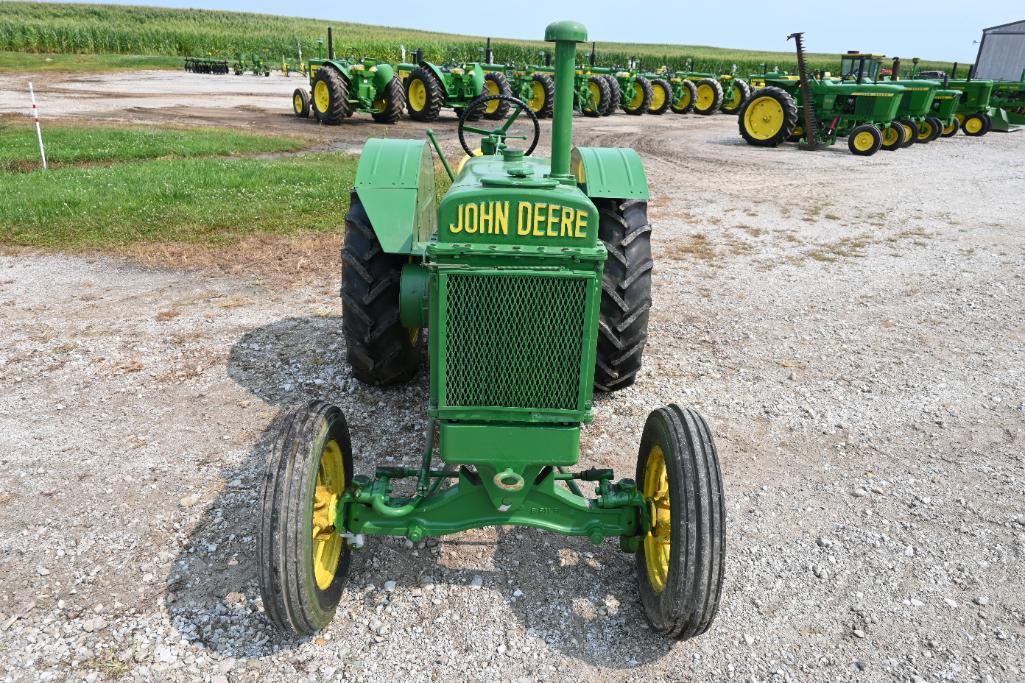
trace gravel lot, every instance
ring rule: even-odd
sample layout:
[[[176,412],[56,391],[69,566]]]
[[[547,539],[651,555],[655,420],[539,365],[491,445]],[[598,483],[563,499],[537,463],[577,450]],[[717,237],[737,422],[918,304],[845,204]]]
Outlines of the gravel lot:
[[[861,160],[840,147],[816,153],[751,149],[741,142],[732,118],[615,116],[578,125],[579,144],[635,146],[643,155],[651,185],[656,262],[655,303],[644,373],[635,387],[598,402],[595,420],[585,431],[582,463],[631,473],[646,412],[670,401],[694,405],[714,424],[727,485],[729,555],[724,602],[711,632],[693,641],[669,644],[647,630],[636,596],[633,562],[612,541],[600,546],[530,530],[486,530],[410,547],[401,540],[372,540],[358,556],[332,627],[311,640],[282,639],[264,620],[256,582],[254,518],[267,441],[281,408],[319,396],[341,405],[351,423],[359,473],[381,464],[415,464],[424,426],[427,376],[400,390],[368,389],[347,376],[335,279],[286,281],[257,272],[234,276],[146,267],[113,258],[34,254],[0,255],[0,546],[0,680],[49,680],[677,680],[1019,681],[1025,679],[1025,459],[1025,165],[1025,133],[946,140]],[[150,110],[95,106],[107,99],[90,93],[68,117],[223,124],[235,117],[316,137],[329,147],[350,148],[368,134],[420,136],[419,125],[318,127],[287,117],[287,93],[241,111],[226,99],[218,116],[190,108],[195,83],[274,83],[277,79],[177,75],[184,85],[175,101]],[[164,86],[139,73],[116,86],[145,92]],[[439,124],[451,149],[451,125]]]

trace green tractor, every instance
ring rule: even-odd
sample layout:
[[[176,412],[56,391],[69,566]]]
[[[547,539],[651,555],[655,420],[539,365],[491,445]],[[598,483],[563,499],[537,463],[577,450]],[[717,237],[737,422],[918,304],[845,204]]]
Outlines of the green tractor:
[[[494,79],[494,85],[485,84],[491,94],[507,94],[525,102],[534,114],[539,118],[547,118],[552,116],[554,101],[554,80],[551,73],[539,71],[535,68],[496,63],[491,45],[491,39],[488,37],[484,50],[484,63],[482,67],[486,72],[502,74],[509,86],[505,93],[498,87],[499,79]],[[503,108],[503,114],[496,118],[502,118],[507,112],[507,108]]]
[[[992,129],[1004,132],[1011,132],[1025,125],[1025,70],[1020,81],[995,81],[990,101],[991,109]]]
[[[969,137],[980,137],[989,132],[993,126],[993,120],[991,116],[991,99],[995,84],[993,80],[972,78],[970,69],[966,79],[946,79],[947,87],[962,92],[958,105],[957,117],[961,131]],[[952,68],[951,73],[956,74],[958,65],[956,62]]]
[[[719,112],[735,116],[751,93],[751,87],[748,82],[736,76],[736,64],[732,68],[730,73],[717,75],[709,72],[697,72],[692,69],[692,60],[689,60],[688,68],[680,72],[676,72],[675,76],[693,82],[697,89],[692,112],[703,115],[709,115]]]
[[[850,51],[841,56],[841,80],[855,79],[860,78],[867,81],[899,84],[903,89],[897,113],[897,121],[905,130],[905,140],[901,146],[906,147],[916,143],[926,144],[940,137],[945,126],[943,121],[933,115],[933,104],[940,87],[939,81],[924,79],[914,79],[904,80],[900,78],[901,59],[894,58],[888,74],[884,74],[882,67],[884,56],[856,51]],[[893,133],[884,130],[884,139],[888,133],[892,140]]]
[[[742,106],[738,116],[739,133],[749,145],[775,147],[787,140],[798,141],[806,148],[835,144],[839,138],[846,137],[851,154],[870,157],[881,149],[895,150],[907,145],[910,128],[896,121],[905,88],[895,84],[872,83],[866,76],[870,61],[869,56],[859,54],[851,59],[857,66],[839,80],[828,78],[816,79],[809,76],[805,65],[802,34],[791,35],[796,39],[799,70],[802,75],[797,77],[783,73],[757,74],[752,79],[765,85],[754,92]]]
[[[315,59],[310,59],[308,64],[310,89],[298,88],[293,92],[293,113],[300,118],[307,118],[312,114],[318,122],[329,125],[336,125],[357,112],[370,113],[375,122],[393,124],[399,120],[404,102],[402,88],[392,66],[386,63],[363,59],[350,61],[336,58],[333,51],[332,29],[328,28],[327,57],[321,56]]]
[[[522,526],[586,538],[596,545],[613,538],[634,558],[640,602],[655,632],[681,640],[706,632],[717,612],[723,586],[725,505],[722,474],[710,427],[696,411],[671,404],[649,413],[641,435],[635,478],[615,479],[611,469],[574,470],[580,455],[581,424],[593,420],[593,388],[621,389],[634,381],[646,335],[651,280],[650,227],[646,218],[648,189],[639,155],[631,149],[572,148],[575,44],[586,41],[586,29],[573,21],[549,25],[545,38],[555,43],[556,92],[550,160],[531,156],[541,135],[538,121],[525,102],[505,95],[484,95],[480,105],[498,98],[511,108],[507,119],[494,129],[471,126],[465,109],[459,123],[460,142],[469,153],[466,136],[481,136],[482,155],[468,160],[438,204],[431,147],[423,141],[368,139],[358,166],[343,250],[343,331],[354,376],[377,386],[407,380],[416,372],[425,335],[430,359],[429,423],[419,467],[378,467],[374,475],[356,475],[348,426],[341,409],[319,401],[287,413],[271,450],[262,489],[257,551],[263,605],[270,622],[296,634],[311,634],[329,624],[343,593],[352,554],[374,536],[400,536],[412,542],[483,527]],[[403,479],[410,492],[400,496],[392,488]],[[593,485],[593,497],[580,489]]]
[[[262,75],[269,78],[270,72],[270,66],[266,59],[261,55],[257,53],[246,54],[244,53],[238,53],[233,64],[232,69],[235,75],[242,75],[250,71],[254,75]]]
[[[638,72],[636,63],[632,60],[626,69],[617,69],[613,71],[612,75],[619,85],[620,95],[620,108],[626,113],[632,115],[641,115],[650,111],[655,95],[652,83],[648,78]]]
[[[581,66],[575,66],[573,85],[573,109],[588,117],[596,117],[607,116],[614,112],[616,105],[616,88],[618,83],[614,84],[615,79],[606,73],[606,69]],[[533,78],[543,77],[552,85],[553,93],[556,69],[551,63],[551,54],[543,52],[545,64],[528,66],[527,70]],[[533,112],[536,104],[542,100],[538,99],[529,101],[528,105]],[[521,89],[524,83],[522,79],[519,81]],[[531,83],[532,91],[535,86]],[[550,101],[554,104],[554,99]]]
[[[512,90],[506,74],[501,71],[485,71],[480,63],[474,62],[459,64],[439,65],[424,60],[422,51],[418,50],[414,52],[412,63],[400,63],[397,68],[405,89],[407,111],[411,119],[423,122],[437,121],[442,108],[452,108],[459,117],[470,103],[478,99],[482,94],[511,95]],[[503,118],[509,109],[503,100],[491,100],[483,110],[470,112],[471,121],[482,118],[496,120]]]

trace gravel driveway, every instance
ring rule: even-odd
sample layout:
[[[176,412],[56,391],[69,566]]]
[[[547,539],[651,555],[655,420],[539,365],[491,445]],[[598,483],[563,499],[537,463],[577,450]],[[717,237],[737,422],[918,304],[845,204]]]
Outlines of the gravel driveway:
[[[0,255],[0,678],[4,680],[532,680],[708,680],[1019,681],[1025,679],[1025,233],[1025,133],[945,140],[860,160],[839,147],[816,153],[748,148],[739,139],[734,118],[617,116],[579,125],[581,144],[636,146],[649,172],[656,269],[650,344],[637,386],[597,402],[595,421],[585,429],[582,463],[631,473],[646,412],[670,401],[694,405],[714,424],[727,485],[729,551],[724,601],[713,629],[693,642],[667,643],[647,630],[636,596],[633,562],[611,541],[600,546],[531,530],[485,530],[420,544],[374,539],[357,556],[335,621],[317,638],[292,641],[273,632],[264,618],[256,584],[254,518],[266,446],[281,408],[316,397],[336,402],[350,419],[359,473],[381,464],[415,465],[425,425],[426,375],[400,390],[369,389],[348,377],[335,279],[316,283],[147,268],[110,258],[35,254]],[[350,145],[345,127],[320,133]]]

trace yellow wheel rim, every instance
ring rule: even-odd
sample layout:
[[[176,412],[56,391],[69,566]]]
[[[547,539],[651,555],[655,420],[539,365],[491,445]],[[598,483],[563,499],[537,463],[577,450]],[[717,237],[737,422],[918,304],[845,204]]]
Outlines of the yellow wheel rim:
[[[663,107],[668,97],[668,95],[663,87],[659,84],[653,84],[652,97],[650,108],[657,111]]]
[[[892,126],[889,126],[883,132],[883,141],[885,145],[889,147],[897,144],[900,138],[900,134],[896,128]]]
[[[423,110],[426,106],[427,100],[427,89],[424,83],[418,78],[410,81],[408,89],[408,101],[413,110],[418,112]]]
[[[488,95],[500,95],[501,93],[498,84],[491,80],[485,80],[485,88]],[[494,114],[497,110],[502,101],[496,100],[488,102],[485,106],[485,112],[488,114]]]
[[[638,109],[643,103],[644,93],[643,89],[639,83],[634,83],[634,94],[630,102],[630,109]]]
[[[681,110],[686,108],[690,105],[691,101],[691,93],[688,87],[683,87],[681,95],[674,104],[674,107]]]
[[[944,127],[943,132],[944,134],[949,135],[953,134],[956,130],[956,126],[952,123],[951,124]]]
[[[767,140],[779,133],[785,122],[785,113],[781,104],[774,98],[770,96],[762,96],[751,102],[747,107],[744,118],[745,128],[750,136],[758,140]]]
[[[588,85],[591,95],[589,105],[586,111],[595,111],[601,103],[601,90],[597,83],[591,82]]]
[[[898,125],[902,126],[905,132],[906,137],[910,140],[914,137],[913,132],[910,126],[902,123]]]
[[[531,85],[531,97],[528,104],[532,111],[536,113],[540,111],[544,107],[546,96],[545,90],[542,84],[537,81],[533,81]]]
[[[343,494],[345,482],[345,472],[341,448],[337,441],[332,440],[325,443],[318,468],[316,486],[312,508],[312,550],[315,581],[320,590],[327,590],[334,581],[340,558],[344,540],[336,531],[334,524],[336,518],[338,498]]]
[[[792,133],[792,137],[798,138],[803,137],[804,133],[803,126],[797,125],[794,129]]]
[[[702,84],[697,87],[697,99],[696,108],[702,111],[710,109],[714,103],[716,93],[710,85],[706,84]]]
[[[330,91],[327,85],[324,81],[318,81],[314,87],[314,102],[318,112],[323,113],[327,112],[330,107],[331,99]]]
[[[293,102],[294,110],[296,114],[301,114],[303,107],[303,103],[302,98],[299,94],[295,94],[293,98]]]
[[[918,140],[922,141],[927,139],[931,137],[933,130],[932,126],[928,121],[924,121],[919,124],[919,131]]]
[[[875,143],[875,139],[871,133],[867,131],[861,131],[854,136],[853,145],[859,152],[869,151]]]
[[[980,132],[984,125],[981,118],[973,116],[965,119],[963,123],[963,127],[966,132],[974,134]]]
[[[669,486],[664,454],[660,446],[653,444],[647,457],[643,486],[643,493],[648,505],[652,523],[652,528],[643,540],[645,560],[649,583],[657,594],[664,591],[669,572],[671,540],[670,533],[671,512]]]

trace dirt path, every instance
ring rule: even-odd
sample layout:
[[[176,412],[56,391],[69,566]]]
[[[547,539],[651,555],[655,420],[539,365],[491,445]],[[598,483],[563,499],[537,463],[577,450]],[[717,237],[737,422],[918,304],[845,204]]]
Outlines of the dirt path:
[[[143,268],[111,259],[56,256],[0,256],[0,504],[0,674],[16,680],[136,677],[164,680],[293,680],[298,672],[318,680],[1021,680],[1025,675],[1025,509],[1025,239],[1018,224],[1025,210],[1025,133],[947,140],[862,160],[838,148],[817,153],[749,148],[740,142],[733,118],[617,117],[578,121],[579,144],[636,146],[649,174],[657,267],[651,341],[637,386],[598,402],[595,421],[585,431],[582,463],[630,473],[646,412],[670,400],[701,408],[715,428],[727,480],[729,555],[725,599],[713,630],[691,643],[667,644],[647,631],[636,597],[633,561],[610,542],[602,546],[528,530],[473,532],[411,548],[397,540],[374,540],[357,557],[337,618],[320,637],[302,642],[280,638],[262,618],[255,576],[253,524],[266,444],[280,408],[318,396],[341,405],[351,423],[359,473],[381,464],[415,464],[423,430],[427,374],[403,389],[369,390],[347,376],[335,280],[286,286],[254,274],[226,277]],[[316,127],[278,112],[287,84],[255,77],[191,77],[192,81],[274,85],[253,121],[322,137],[325,146],[356,147],[366,134],[420,136],[420,125]],[[87,96],[66,115],[223,124],[239,114],[233,99],[196,110],[171,93],[170,110]],[[437,124],[451,149],[451,125]]]

